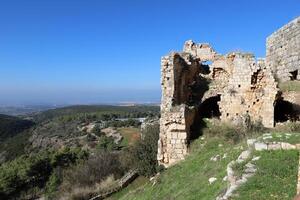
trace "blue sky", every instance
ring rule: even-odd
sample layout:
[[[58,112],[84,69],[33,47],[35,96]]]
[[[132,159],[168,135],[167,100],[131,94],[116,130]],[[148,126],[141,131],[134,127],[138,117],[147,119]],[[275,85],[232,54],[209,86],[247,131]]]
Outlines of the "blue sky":
[[[160,57],[173,50],[181,50],[185,40],[192,39],[197,42],[209,42],[214,46],[215,50],[221,53],[237,50],[253,52],[258,57],[265,57],[265,38],[286,23],[300,15],[300,0],[253,0],[249,1],[235,0],[200,0],[196,1],[182,0],[55,0],[14,0],[6,1],[0,0],[0,104],[6,104],[66,103],[73,104],[123,102],[158,102],[160,98]]]

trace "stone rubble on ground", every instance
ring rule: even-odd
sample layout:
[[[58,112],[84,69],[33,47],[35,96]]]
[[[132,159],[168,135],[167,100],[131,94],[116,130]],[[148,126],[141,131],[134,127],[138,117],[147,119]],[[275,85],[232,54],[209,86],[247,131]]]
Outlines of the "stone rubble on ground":
[[[216,163],[216,161],[221,159],[220,155],[216,155],[212,157],[211,156],[210,161],[215,161]]]
[[[211,184],[217,180],[218,179],[214,177],[210,177],[212,178],[209,178],[208,182],[209,180],[209,184]]]
[[[229,185],[227,188],[225,193],[224,194],[217,197],[216,200],[226,200],[230,198],[233,194],[233,193],[240,185],[244,183],[252,176],[253,176],[256,171],[256,169],[255,165],[249,162],[245,165],[246,169],[245,168],[244,172],[240,178],[237,177],[234,172],[233,167],[236,163],[240,163],[245,162],[249,159],[251,158],[251,154],[252,154],[250,147],[249,149],[242,152],[239,156],[237,160],[233,161],[230,162],[227,166],[227,179],[229,183]]]

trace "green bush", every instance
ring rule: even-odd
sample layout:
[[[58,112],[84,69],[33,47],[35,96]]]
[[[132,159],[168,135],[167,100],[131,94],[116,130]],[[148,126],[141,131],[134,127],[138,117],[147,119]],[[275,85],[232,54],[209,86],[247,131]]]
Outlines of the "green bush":
[[[114,175],[114,177],[119,178],[125,173],[119,160],[119,155],[114,152],[104,151],[100,151],[95,154],[91,156],[88,160],[65,171],[63,176],[64,182],[62,185],[63,189],[67,191],[71,191],[75,186],[81,187],[85,187],[92,186],[102,181],[110,175]]]
[[[106,125],[108,127],[138,127],[142,124],[137,120],[133,119],[129,118],[129,119],[122,121],[116,120],[108,121]]]
[[[109,150],[109,151],[113,150],[117,150],[119,149],[119,145],[115,143],[113,138],[111,137],[101,136],[99,139],[99,141],[96,147],[97,149],[104,150]]]
[[[157,142],[159,138],[159,125],[158,123],[156,124],[147,126],[143,131],[144,139],[136,143],[132,150],[132,156],[135,161],[135,166],[138,170],[140,175],[143,175],[149,177],[153,175],[157,172],[158,167],[157,158],[157,149],[158,147]]]
[[[67,167],[71,165],[76,163],[79,160],[83,160],[88,158],[88,152],[83,150],[79,148],[65,148],[57,151],[51,152],[48,153],[51,159],[51,163],[53,167]]]
[[[57,168],[51,175],[52,176],[50,176],[45,188],[45,192],[46,196],[50,198],[54,197],[55,193],[58,189],[62,181],[61,168]]]
[[[43,188],[51,173],[52,169],[49,158],[41,155],[33,157],[21,157],[14,160],[10,162],[3,164],[0,168],[0,193],[8,198],[11,197],[15,197],[19,195],[21,191],[25,191],[29,189],[38,187],[39,188]]]
[[[99,137],[103,135],[104,135],[106,134],[102,132],[101,129],[100,125],[94,125],[96,126],[92,129],[92,133],[93,133]]]
[[[32,191],[38,191],[44,188],[49,179],[52,175],[54,169],[61,168],[65,168],[73,164],[77,163],[78,160],[87,158],[87,152],[83,151],[79,149],[70,149],[66,148],[57,152],[49,152],[45,151],[31,156],[22,156],[17,158],[10,162],[7,162],[0,166],[0,197],[4,199],[14,198],[18,198],[22,193],[32,193]],[[50,181],[49,186],[53,186],[54,176]]]

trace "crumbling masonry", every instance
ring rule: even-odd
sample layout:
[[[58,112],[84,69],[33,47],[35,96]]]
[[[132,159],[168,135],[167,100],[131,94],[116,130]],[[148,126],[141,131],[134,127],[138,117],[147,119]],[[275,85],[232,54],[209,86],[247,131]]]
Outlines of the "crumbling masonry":
[[[161,76],[162,94],[160,128],[160,137],[158,143],[158,161],[167,167],[183,159],[188,152],[188,145],[191,139],[193,139],[201,126],[201,119],[206,118],[216,117],[223,121],[227,121],[238,124],[243,123],[248,120],[261,122],[266,127],[273,127],[275,123],[274,118],[274,107],[281,94],[277,86],[277,78],[284,80],[299,79],[299,75],[294,72],[300,69],[299,61],[300,57],[299,53],[300,31],[299,27],[300,16],[267,38],[267,60],[256,60],[252,54],[236,52],[225,55],[220,55],[208,44],[197,44],[190,40],[184,43],[183,52],[174,52],[161,58]]]

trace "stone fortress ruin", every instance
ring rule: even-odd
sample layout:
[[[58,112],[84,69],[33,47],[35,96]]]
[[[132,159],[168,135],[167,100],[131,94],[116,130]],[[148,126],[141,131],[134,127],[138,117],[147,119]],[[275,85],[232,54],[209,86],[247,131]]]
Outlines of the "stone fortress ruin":
[[[293,81],[300,80],[300,16],[272,34],[267,38],[266,51],[266,59],[255,59],[254,55],[247,53],[235,52],[224,55],[220,55],[208,44],[197,44],[190,40],[185,42],[184,47],[182,52],[173,52],[161,58],[161,78],[162,94],[160,128],[160,134],[158,144],[158,153],[157,158],[159,162],[167,167],[183,159],[188,152],[188,147],[190,140],[194,139],[196,133],[201,125],[201,119],[215,117],[225,122],[227,121],[237,124],[243,123],[247,120],[254,122],[260,122],[266,127],[273,127],[279,121],[288,115],[281,110],[286,110],[285,103],[292,104],[299,104],[299,99],[297,94],[283,94],[278,87],[278,82]]]

